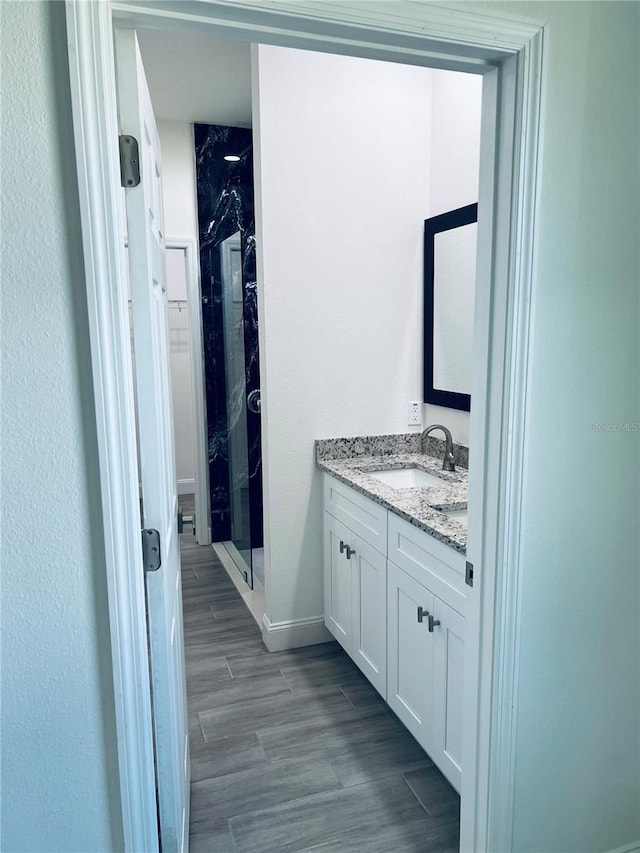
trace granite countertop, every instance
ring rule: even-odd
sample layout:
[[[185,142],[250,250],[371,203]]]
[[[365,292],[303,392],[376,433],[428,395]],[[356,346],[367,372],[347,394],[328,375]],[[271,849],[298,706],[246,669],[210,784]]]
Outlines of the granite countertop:
[[[398,515],[460,553],[466,553],[467,530],[465,525],[443,514],[444,510],[462,510],[467,508],[468,482],[468,470],[457,467],[455,472],[442,471],[442,457],[420,452],[419,433],[396,436],[363,437],[354,439],[330,439],[316,442],[316,463],[317,467],[379,504]],[[442,479],[442,487],[434,485],[423,487],[395,488],[371,476],[372,471],[415,468]],[[457,447],[455,456],[467,458]]]

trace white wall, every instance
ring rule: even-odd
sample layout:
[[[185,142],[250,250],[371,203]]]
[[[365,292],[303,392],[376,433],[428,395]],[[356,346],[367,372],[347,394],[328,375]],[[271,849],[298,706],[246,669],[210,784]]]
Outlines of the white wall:
[[[429,217],[437,215],[478,201],[478,190],[482,80],[480,76],[449,72],[434,72],[432,86]],[[424,407],[424,424],[443,423],[450,428],[455,440],[464,444],[469,445],[469,413],[463,412],[427,403]],[[473,301],[467,307],[473,317]]]
[[[64,3],[1,3],[2,115],[2,451],[2,766],[2,851],[109,853],[122,850],[122,839],[102,529],[97,464],[97,449],[70,104]]]
[[[189,237],[197,239],[198,235],[193,130],[190,123],[162,120],[156,120],[161,144],[165,230],[167,237]]]
[[[181,237],[198,238],[193,133],[192,126],[186,122],[158,121],[162,157],[165,228],[167,239]],[[195,492],[195,449],[192,398],[192,376],[190,356],[190,332],[183,315],[169,305],[170,352],[176,471],[179,493]],[[185,254],[177,250],[167,250],[167,290],[169,300],[187,300]],[[200,318],[189,318],[187,323],[200,322]]]
[[[421,397],[422,248],[424,219],[428,216],[431,71],[399,65],[263,46],[258,49],[259,89],[254,115],[256,149],[258,245],[263,257],[260,279],[261,375],[265,424],[263,458],[266,474],[267,614],[272,623],[322,614],[321,487],[313,456],[314,439],[323,437],[407,431],[407,402]]]
[[[639,172],[638,103],[640,6],[636,3],[596,2],[487,4],[489,8],[546,20],[544,92],[539,201],[537,216],[525,480],[521,649],[518,679],[514,850],[603,851],[640,839],[640,662],[639,609],[640,432],[594,430],[593,423],[639,423]]]
[[[478,201],[478,188],[482,79],[480,75],[450,72],[433,71],[430,148],[431,177],[429,203],[429,216],[434,216]]]

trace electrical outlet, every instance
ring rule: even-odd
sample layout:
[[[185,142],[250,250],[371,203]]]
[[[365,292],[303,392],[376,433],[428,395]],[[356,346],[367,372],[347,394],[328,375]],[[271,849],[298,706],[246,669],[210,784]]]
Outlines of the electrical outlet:
[[[408,405],[408,425],[422,425],[422,405],[420,401],[410,401]]]

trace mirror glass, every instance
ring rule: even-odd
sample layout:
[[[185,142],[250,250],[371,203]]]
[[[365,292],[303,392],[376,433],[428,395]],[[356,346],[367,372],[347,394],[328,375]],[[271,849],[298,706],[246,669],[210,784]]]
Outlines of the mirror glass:
[[[434,387],[463,394],[471,394],[471,366],[475,277],[475,262],[477,223],[467,225],[435,235],[434,264]]]
[[[425,220],[425,307],[424,402],[470,411],[475,281],[477,222],[477,205],[474,204]]]

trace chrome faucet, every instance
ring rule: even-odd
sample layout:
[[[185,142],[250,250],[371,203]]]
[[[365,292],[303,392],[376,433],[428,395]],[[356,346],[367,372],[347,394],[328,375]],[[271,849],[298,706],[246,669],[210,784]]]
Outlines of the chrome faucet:
[[[442,468],[446,471],[455,471],[455,464],[453,452],[453,441],[451,433],[446,426],[439,424],[435,424],[426,428],[421,435],[421,446],[427,436],[433,431],[438,429],[443,431],[445,438],[445,450]]]

